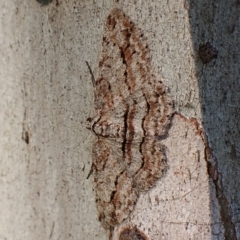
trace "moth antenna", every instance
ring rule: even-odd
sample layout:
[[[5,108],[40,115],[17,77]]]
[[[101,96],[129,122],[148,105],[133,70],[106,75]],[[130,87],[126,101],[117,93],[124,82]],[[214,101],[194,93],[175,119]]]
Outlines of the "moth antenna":
[[[95,87],[96,83],[93,72],[88,62],[89,61],[85,61],[89,70],[90,74],[91,74],[91,78],[93,86]]]
[[[91,167],[91,168],[86,178],[87,179],[89,179],[90,175],[91,176],[93,172],[93,163]]]

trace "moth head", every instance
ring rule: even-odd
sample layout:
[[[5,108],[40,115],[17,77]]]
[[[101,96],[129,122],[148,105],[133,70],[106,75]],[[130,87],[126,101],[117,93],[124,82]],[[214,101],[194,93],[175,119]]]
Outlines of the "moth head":
[[[93,118],[89,117],[90,118],[87,118],[86,122],[87,120],[86,127],[87,129],[91,130],[92,126],[92,122]]]
[[[101,117],[97,116],[93,117],[95,118],[88,117],[90,118],[87,118],[86,128],[90,130],[94,133],[94,126],[99,119]]]
[[[97,116],[93,118],[88,118],[87,121],[86,128],[92,131],[92,133],[93,133],[98,136],[114,138],[118,138],[124,135],[124,127],[118,124],[118,123],[116,124],[102,117],[98,116]]]

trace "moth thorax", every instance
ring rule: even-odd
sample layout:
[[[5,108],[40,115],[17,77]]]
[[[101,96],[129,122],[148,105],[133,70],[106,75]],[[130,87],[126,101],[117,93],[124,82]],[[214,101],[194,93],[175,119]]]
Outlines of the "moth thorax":
[[[117,124],[110,123],[110,124],[106,122],[96,122],[98,123],[94,124],[92,129],[95,134],[98,135],[105,137],[116,138],[118,138],[122,136],[123,134],[123,130],[121,126]]]

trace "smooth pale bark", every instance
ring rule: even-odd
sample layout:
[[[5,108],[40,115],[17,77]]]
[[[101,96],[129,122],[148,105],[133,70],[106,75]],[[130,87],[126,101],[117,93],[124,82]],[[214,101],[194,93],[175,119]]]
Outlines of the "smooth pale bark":
[[[91,152],[93,136],[86,128],[86,119],[93,116],[93,88],[90,74],[85,61],[89,63],[96,74],[101,46],[104,23],[108,14],[116,5],[122,9],[143,32],[147,39],[152,59],[152,71],[160,77],[168,88],[175,103],[175,115],[167,138],[161,141],[165,144],[169,168],[164,177],[159,180],[155,188],[146,193],[141,193],[135,208],[129,219],[115,229],[112,237],[116,239],[124,226],[135,226],[151,239],[240,239],[240,224],[239,204],[240,200],[239,127],[239,71],[240,25],[238,16],[239,6],[237,1],[221,1],[217,3],[213,1],[116,1],[53,1],[47,5],[40,5],[36,0],[26,1],[14,0],[0,2],[0,48],[1,52],[0,89],[2,100],[0,104],[0,153],[1,157],[0,166],[0,239],[103,239],[109,239],[109,232],[103,229],[97,218],[92,176],[86,180],[91,167]],[[218,51],[218,58],[203,66],[198,56],[198,47],[209,41]]]

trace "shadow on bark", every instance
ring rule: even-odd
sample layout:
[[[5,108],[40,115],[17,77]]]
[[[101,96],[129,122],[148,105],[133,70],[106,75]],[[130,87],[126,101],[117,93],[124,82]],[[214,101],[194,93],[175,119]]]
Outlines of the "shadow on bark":
[[[43,6],[47,5],[53,1],[54,0],[35,0],[38,2]]]
[[[217,197],[220,208],[220,212],[224,233],[225,239],[240,239],[240,209],[239,205],[240,199],[240,193],[239,189],[240,183],[240,179],[239,175],[240,169],[240,125],[240,64],[240,20],[239,16],[240,6],[240,1],[236,0],[226,1],[221,0],[216,2],[212,0],[208,1],[187,0],[185,4],[188,9],[192,36],[192,43],[195,51],[196,61],[196,70],[198,77],[200,100],[202,111],[204,130],[208,140],[208,143],[215,158],[215,162],[209,162],[208,167],[210,179],[209,189],[211,194],[212,228],[212,239],[218,239],[217,237],[220,233],[216,231],[216,225],[221,224],[216,222],[215,215],[217,210],[213,201],[214,198],[213,193]],[[207,43],[218,51],[218,56],[207,63],[201,60],[202,56],[199,56],[199,47]],[[204,54],[210,54],[209,51]]]

